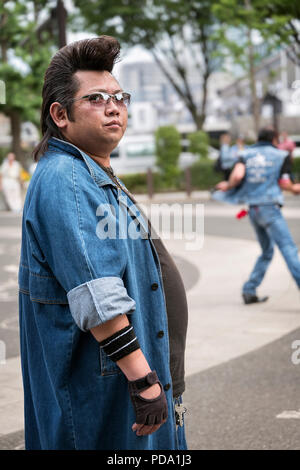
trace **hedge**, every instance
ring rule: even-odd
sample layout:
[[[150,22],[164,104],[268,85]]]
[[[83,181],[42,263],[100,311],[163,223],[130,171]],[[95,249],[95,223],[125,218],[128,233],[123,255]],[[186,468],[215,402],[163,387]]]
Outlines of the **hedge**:
[[[194,164],[190,167],[191,173],[191,179],[192,189],[197,190],[208,190],[215,186],[215,184],[222,179],[222,175],[214,171],[214,161],[208,160],[200,161]],[[120,175],[120,178],[124,183],[128,190],[134,193],[147,193],[147,173],[135,173],[137,174],[124,175]],[[153,176],[154,192],[173,191],[185,191],[185,171],[181,170],[178,178],[172,187],[167,188],[163,176],[157,172],[153,172]]]
[[[292,171],[295,178],[296,179],[300,182],[300,158],[298,157],[293,159]]]

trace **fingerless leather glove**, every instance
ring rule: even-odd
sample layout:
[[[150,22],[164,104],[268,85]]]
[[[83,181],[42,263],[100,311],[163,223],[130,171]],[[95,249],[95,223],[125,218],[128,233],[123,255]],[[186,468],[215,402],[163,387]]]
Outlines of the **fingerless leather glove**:
[[[168,410],[166,397],[162,385],[159,380],[156,371],[152,371],[144,377],[136,380],[128,382],[130,397],[133,404],[136,416],[136,423],[139,424],[151,425],[164,423],[168,416]],[[153,399],[147,399],[140,396],[140,393],[156,383],[160,384],[161,391],[160,395]]]

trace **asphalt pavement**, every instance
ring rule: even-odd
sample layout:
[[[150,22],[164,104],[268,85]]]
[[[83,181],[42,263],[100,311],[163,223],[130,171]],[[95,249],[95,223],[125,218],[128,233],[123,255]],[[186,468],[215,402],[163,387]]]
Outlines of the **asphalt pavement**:
[[[209,193],[193,193],[191,198],[186,199],[184,194],[170,195],[156,195],[152,203],[177,203],[177,217],[183,204],[204,205],[204,235],[202,245],[193,250],[187,250],[187,240],[174,237],[175,229],[164,242],[173,256],[182,275],[187,292],[189,308],[189,323],[186,354],[186,391],[183,399],[188,410],[185,416],[188,445],[190,449],[300,449],[299,421],[300,417],[299,378],[300,365],[292,363],[293,342],[300,339],[300,294],[277,249],[270,268],[259,290],[260,294],[270,295],[269,301],[263,304],[246,306],[242,303],[240,292],[242,283],[247,277],[259,253],[259,249],[248,218],[238,220],[234,217],[240,207],[222,205],[209,199]],[[23,449],[23,401],[19,351],[18,322],[18,297],[17,275],[20,252],[21,217],[2,210],[0,217],[0,340],[6,345],[6,364],[0,364],[0,449]],[[296,242],[300,247],[300,199],[288,197],[286,206],[283,211]],[[148,208],[150,203],[144,195],[138,198]]]

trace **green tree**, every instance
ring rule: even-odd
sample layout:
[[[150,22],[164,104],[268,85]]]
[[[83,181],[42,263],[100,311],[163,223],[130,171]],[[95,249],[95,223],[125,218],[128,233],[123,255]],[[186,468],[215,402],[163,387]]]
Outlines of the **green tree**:
[[[177,129],[173,126],[162,126],[157,129],[155,133],[156,153],[156,163],[162,173],[162,177],[166,187],[168,188],[176,186],[176,181],[178,176],[180,172],[178,167],[178,163],[181,150],[181,141],[180,134]]]
[[[214,12],[221,22],[222,26],[216,33],[222,49],[222,53],[228,56],[231,61],[240,65],[247,75],[249,80],[251,95],[251,105],[255,132],[258,133],[260,118],[260,103],[257,92],[257,86],[255,72],[261,57],[255,50],[253,42],[253,35],[259,31],[259,17],[255,8],[252,0],[220,0],[214,7]]]
[[[194,154],[198,156],[201,159],[205,159],[208,157],[209,145],[209,137],[207,133],[203,131],[199,131],[191,133],[188,135],[189,145],[189,151]]]
[[[274,48],[288,45],[287,53],[296,64],[300,65],[300,3],[295,1],[287,0],[274,0],[271,2],[268,0],[220,0],[213,7],[214,13],[219,20],[222,26],[216,33],[223,51],[237,63],[241,65],[248,75],[251,93],[252,109],[255,130],[257,131],[259,127],[260,115],[260,103],[257,94],[256,73],[256,69],[261,59],[270,53]],[[266,53],[263,57],[259,54],[253,43],[253,36],[261,37]]]
[[[29,120],[38,126],[41,103],[41,92],[44,72],[55,49],[54,42],[48,31],[41,31],[37,35],[36,26],[40,21],[41,13],[45,14],[45,8],[54,4],[45,0],[18,0],[13,2],[4,0],[0,6],[0,58],[0,78],[5,84],[6,91],[4,103],[0,104],[0,111],[10,118],[12,141],[12,150],[24,165],[24,153],[21,147],[21,123]]]
[[[163,1],[159,0],[117,0],[110,2],[106,0],[96,0],[92,2],[86,2],[86,0],[74,0],[74,4],[78,7],[79,11],[74,18],[74,29],[78,31],[86,29],[95,34],[108,34],[116,37],[124,44],[129,46],[142,45],[151,52],[155,60],[182,101],[190,112],[197,129],[201,129],[206,117],[207,95],[208,80],[212,73],[220,64],[220,57],[216,57],[217,44],[213,34],[217,24],[216,18],[213,13],[213,6],[216,0],[167,0]],[[192,65],[198,77],[198,82],[202,89],[201,97],[197,96],[191,85],[187,71]]]
[[[271,36],[274,44],[280,46],[285,45],[289,46],[287,52],[290,58],[296,65],[300,66],[300,5],[299,1],[293,0],[272,0],[272,2],[265,0],[261,1],[253,0],[253,7],[255,10],[258,17],[258,28],[263,36],[265,38],[270,39]]]

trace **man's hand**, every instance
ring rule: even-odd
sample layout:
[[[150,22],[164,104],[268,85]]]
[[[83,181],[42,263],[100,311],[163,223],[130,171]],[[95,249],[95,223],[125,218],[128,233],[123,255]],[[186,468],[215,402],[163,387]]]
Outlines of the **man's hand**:
[[[151,369],[141,349],[138,349],[129,354],[116,362],[126,377],[128,381],[134,381],[143,377],[151,371]],[[91,329],[90,331],[97,341],[100,342],[125,327],[129,325],[129,321],[126,315],[120,315],[111,320],[110,320],[105,323]],[[159,424],[151,425],[133,423],[132,429],[139,436],[148,435],[153,433],[158,430],[165,420]],[[159,383],[155,383],[139,393],[142,398],[151,400],[159,397],[161,390]]]
[[[168,407],[166,397],[162,386],[155,371],[152,371],[143,377],[134,381],[129,381],[129,392],[136,416],[136,423],[132,426],[132,430],[139,436],[151,434],[159,429],[161,425],[166,422],[168,415]]]
[[[300,183],[292,183],[292,181],[288,178],[285,179],[283,178],[278,181],[279,185],[282,190],[288,191],[296,195],[299,194],[300,194]]]
[[[300,194],[300,183],[297,183],[293,184],[292,192],[297,195]]]
[[[222,181],[216,185],[216,189],[220,190],[225,192],[226,191],[229,189],[229,185],[228,181]]]
[[[153,433],[159,429],[163,423],[154,425],[146,425],[134,423],[131,430],[136,431],[137,436],[148,435]],[[140,393],[140,395],[144,398],[148,399],[152,399],[157,398],[160,394],[161,392],[160,387],[158,384],[154,384],[154,385],[150,387],[146,390],[145,391]],[[165,419],[164,422],[166,421]]]

